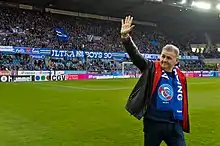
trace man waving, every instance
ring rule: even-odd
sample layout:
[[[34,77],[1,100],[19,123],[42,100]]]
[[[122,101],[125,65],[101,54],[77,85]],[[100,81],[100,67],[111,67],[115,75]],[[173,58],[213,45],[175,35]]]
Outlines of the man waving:
[[[126,104],[126,108],[129,113],[138,119],[141,119],[143,116],[144,130],[144,142],[145,146],[159,146],[163,140],[169,146],[184,146],[186,145],[183,132],[189,133],[190,130],[189,125],[188,102],[187,91],[187,82],[184,74],[175,66],[178,62],[179,53],[179,49],[175,46],[169,44],[163,47],[160,56],[160,60],[154,62],[146,59],[141,55],[129,34],[135,26],[132,25],[133,17],[129,16],[122,20],[121,32],[121,36],[122,42],[134,65],[137,66],[142,73],[142,75],[130,95],[128,100]]]

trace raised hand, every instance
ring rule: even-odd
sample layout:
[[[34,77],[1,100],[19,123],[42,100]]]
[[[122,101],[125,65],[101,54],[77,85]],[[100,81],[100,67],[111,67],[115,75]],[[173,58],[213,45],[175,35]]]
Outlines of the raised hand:
[[[131,32],[135,25],[132,25],[133,17],[129,16],[126,16],[125,20],[122,19],[121,21],[122,25],[121,24],[121,29],[120,34],[121,32],[121,37],[124,38],[127,36],[129,36],[127,35]]]

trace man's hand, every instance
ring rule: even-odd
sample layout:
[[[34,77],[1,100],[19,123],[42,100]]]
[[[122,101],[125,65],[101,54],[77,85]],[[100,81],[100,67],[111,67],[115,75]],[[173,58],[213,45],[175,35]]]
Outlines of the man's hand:
[[[133,20],[133,17],[129,16],[126,16],[125,20],[122,19],[121,22],[122,24],[120,34],[121,32],[121,38],[126,38],[134,27],[136,25],[131,25]]]

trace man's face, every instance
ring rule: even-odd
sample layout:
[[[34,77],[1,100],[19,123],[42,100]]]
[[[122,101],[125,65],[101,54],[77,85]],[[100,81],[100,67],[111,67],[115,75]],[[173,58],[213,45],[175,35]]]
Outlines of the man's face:
[[[172,51],[171,52],[169,51],[163,50],[160,56],[160,62],[161,68],[165,70],[165,71],[169,71],[173,69],[174,66],[178,63],[178,59],[176,54]]]

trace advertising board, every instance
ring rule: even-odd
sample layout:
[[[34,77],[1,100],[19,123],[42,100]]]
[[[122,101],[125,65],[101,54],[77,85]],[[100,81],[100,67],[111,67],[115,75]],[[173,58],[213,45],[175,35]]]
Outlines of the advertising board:
[[[17,75],[15,76],[0,76],[0,82],[29,82],[34,81],[34,76],[22,75]]]
[[[59,74],[61,75],[51,75],[51,76],[50,80],[53,81],[62,81],[66,80],[66,76],[63,74]]]
[[[7,76],[16,75],[18,73],[15,71],[0,71],[0,76]]]
[[[84,80],[89,79],[89,74],[67,74],[66,76],[66,80]]]

